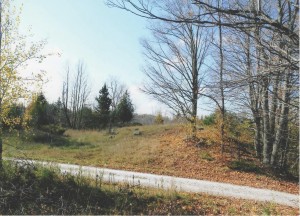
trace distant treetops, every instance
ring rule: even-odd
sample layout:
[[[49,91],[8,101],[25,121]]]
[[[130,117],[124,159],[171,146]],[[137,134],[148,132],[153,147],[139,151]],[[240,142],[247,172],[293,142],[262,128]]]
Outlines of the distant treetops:
[[[116,125],[122,126],[127,124],[133,119],[134,111],[134,107],[128,91],[126,90],[116,99],[110,93],[108,86],[105,83],[100,90],[99,95],[95,98],[96,102],[94,108],[87,105],[82,106],[80,112],[82,120],[78,128],[73,129],[102,129]],[[50,125],[55,125],[68,128],[70,126],[67,120],[67,116],[72,116],[76,117],[76,115],[69,115],[74,111],[71,109],[64,109],[60,97],[56,103],[49,103],[43,93],[39,93],[27,107],[14,106],[20,109],[20,113],[12,108],[10,112],[11,114],[27,124],[30,128],[42,129]],[[115,106],[111,105],[114,100]]]

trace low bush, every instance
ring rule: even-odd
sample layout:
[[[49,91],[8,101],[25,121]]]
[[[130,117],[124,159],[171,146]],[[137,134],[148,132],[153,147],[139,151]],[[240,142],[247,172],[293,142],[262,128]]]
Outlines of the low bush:
[[[203,120],[202,119],[203,124],[207,126],[212,125],[214,125],[215,124],[216,116],[214,113],[212,114],[211,114],[207,116],[205,116]]]
[[[144,125],[138,122],[133,122],[128,124],[130,125],[128,126],[141,126]]]
[[[27,140],[30,141],[37,143],[52,143],[53,141],[53,135],[49,133],[42,131],[38,130],[34,130],[29,132],[25,135]]]
[[[45,125],[41,126],[41,129],[42,131],[50,133],[54,135],[63,135],[66,130],[66,129],[58,125],[50,124],[49,125]]]

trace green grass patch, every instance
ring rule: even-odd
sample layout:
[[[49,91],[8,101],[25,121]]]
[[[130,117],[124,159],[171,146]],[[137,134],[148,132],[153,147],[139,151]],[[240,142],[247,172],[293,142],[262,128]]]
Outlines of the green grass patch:
[[[203,151],[202,150],[199,154],[200,158],[208,161],[212,161],[216,159],[212,157],[209,152]]]
[[[134,163],[140,164],[144,161],[152,160],[153,153],[160,143],[156,137],[165,132],[165,129],[177,126],[163,125],[158,125],[154,126],[136,126],[119,128],[115,128],[115,135],[108,134],[108,130],[67,130],[63,136],[54,135],[43,131],[30,131],[26,134],[22,134],[18,135],[14,134],[6,134],[4,141],[4,157],[26,158],[67,163],[73,163],[83,165],[103,166],[105,167],[109,164],[110,166],[123,164],[131,166]],[[134,136],[133,133],[137,127],[142,133],[140,136]]]

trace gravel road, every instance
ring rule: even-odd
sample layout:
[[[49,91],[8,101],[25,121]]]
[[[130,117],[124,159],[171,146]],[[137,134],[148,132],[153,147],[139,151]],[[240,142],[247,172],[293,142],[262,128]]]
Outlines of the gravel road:
[[[299,207],[299,195],[297,195],[281,192],[265,189],[261,189],[245,186],[240,186],[231,184],[184,178],[183,178],[135,172],[110,169],[93,167],[59,163],[53,163],[29,160],[10,159],[20,163],[40,164],[46,166],[54,166],[59,168],[62,173],[67,172],[75,175],[80,172],[82,175],[93,178],[100,177],[106,182],[110,182],[114,183],[123,182],[133,185],[139,185],[149,187],[165,189],[173,189],[179,191],[202,193],[219,196],[239,198],[260,201],[265,201],[272,202],[293,207]]]

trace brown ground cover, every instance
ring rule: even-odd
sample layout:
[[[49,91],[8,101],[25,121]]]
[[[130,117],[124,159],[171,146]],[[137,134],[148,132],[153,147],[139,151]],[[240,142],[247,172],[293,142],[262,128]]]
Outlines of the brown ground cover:
[[[297,182],[293,182],[278,178],[271,173],[267,175],[263,172],[269,173],[269,170],[262,166],[258,159],[252,156],[254,153],[247,150],[241,152],[241,160],[249,161],[260,169],[261,169],[261,173],[253,172],[247,172],[234,170],[230,168],[230,163],[237,160],[237,147],[231,143],[226,142],[225,152],[221,155],[220,138],[217,132],[214,128],[210,128],[209,131],[203,130],[198,132],[198,137],[206,142],[196,148],[195,143],[185,141],[185,128],[172,128],[159,135],[159,147],[151,151],[145,151],[145,154],[151,154],[150,159],[144,161],[143,164],[124,163],[122,169],[153,173],[190,178],[228,183],[255,187],[276,190],[295,194],[299,194],[299,186]],[[109,167],[114,168],[120,168],[120,165],[112,162]]]

